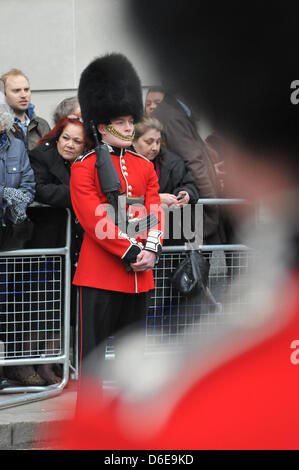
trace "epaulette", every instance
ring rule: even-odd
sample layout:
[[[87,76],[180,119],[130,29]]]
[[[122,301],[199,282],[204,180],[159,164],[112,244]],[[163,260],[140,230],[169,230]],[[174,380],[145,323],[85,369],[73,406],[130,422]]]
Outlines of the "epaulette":
[[[135,152],[130,149],[131,150],[127,150],[127,153],[131,153],[132,155],[137,156],[147,161],[148,162],[150,162],[150,160],[143,155],[140,154]]]
[[[85,152],[81,155],[75,159],[74,163],[77,162],[85,161],[83,160],[95,152],[95,150],[93,149]]]

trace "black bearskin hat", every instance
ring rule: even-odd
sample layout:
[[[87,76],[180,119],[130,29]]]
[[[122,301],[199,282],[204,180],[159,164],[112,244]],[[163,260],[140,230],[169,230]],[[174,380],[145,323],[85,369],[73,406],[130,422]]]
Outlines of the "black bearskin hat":
[[[94,140],[90,124],[92,120],[96,127],[99,124],[109,124],[111,120],[121,116],[132,115],[136,123],[142,118],[143,108],[141,82],[135,70],[130,62],[124,55],[117,53],[111,53],[95,59],[84,70],[81,75],[78,91],[78,97],[79,101],[86,134],[89,139]]]

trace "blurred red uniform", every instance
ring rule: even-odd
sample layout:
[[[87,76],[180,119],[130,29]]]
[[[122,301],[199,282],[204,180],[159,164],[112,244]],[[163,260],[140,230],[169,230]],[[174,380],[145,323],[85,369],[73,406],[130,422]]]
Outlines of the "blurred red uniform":
[[[136,450],[167,449],[298,449],[299,403],[298,397],[299,373],[299,354],[295,347],[299,329],[299,270],[292,272],[281,292],[283,302],[271,323],[271,327],[258,338],[231,357],[202,374],[196,373],[197,365],[186,366],[185,377],[181,373],[156,400],[156,405],[168,395],[170,403],[176,390],[181,388],[186,378],[193,374],[193,379],[186,385],[184,393],[175,399],[168,415],[157,426],[156,430],[146,434],[146,410],[155,410],[155,403],[147,402],[123,402],[120,396],[108,403],[103,401],[92,386],[85,402],[75,418],[65,428],[59,445],[60,449],[132,449]],[[153,412],[151,417],[159,423],[161,417]]]

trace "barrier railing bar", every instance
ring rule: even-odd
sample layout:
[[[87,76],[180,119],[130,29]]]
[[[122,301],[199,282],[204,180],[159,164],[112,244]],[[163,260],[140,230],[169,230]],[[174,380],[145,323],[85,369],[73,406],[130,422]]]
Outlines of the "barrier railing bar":
[[[1,390],[1,394],[11,394],[18,393],[16,394],[24,393],[25,395],[18,397],[14,397],[10,399],[4,400],[0,404],[0,409],[3,409],[28,403],[42,400],[46,399],[51,398],[58,395],[62,392],[68,381],[68,377],[64,377],[59,384],[51,385],[44,387],[35,387],[31,386],[17,387],[12,387],[5,389]]]
[[[62,363],[66,360],[68,359],[68,354],[52,357],[51,356],[47,357],[46,356],[42,357],[31,358],[25,359],[22,357],[21,361],[22,365],[26,365],[33,364],[33,361],[36,365],[40,364],[44,364],[52,362],[57,363]],[[7,365],[11,365],[11,366],[20,364],[20,359],[5,359],[5,366]]]
[[[70,321],[71,299],[71,261],[70,257],[71,235],[71,213],[69,209],[67,209],[67,214],[66,241],[65,251],[66,251],[65,261],[64,278],[64,286],[65,290],[64,301],[64,328],[63,332],[64,342],[64,353],[65,359],[63,363],[63,376],[68,382],[69,372],[69,367],[70,359],[69,361],[70,339]]]
[[[40,256],[51,255],[64,255],[69,251],[66,247],[56,248],[32,249],[13,250],[9,251],[1,251],[0,254],[0,258],[7,257],[11,257],[32,256],[37,256],[42,255]]]
[[[249,202],[245,199],[239,198],[199,198],[197,201],[198,204],[211,205],[239,204],[242,204],[247,203]]]
[[[196,248],[197,250],[204,251],[235,251],[244,250],[246,251],[251,249],[247,245],[237,244],[220,244],[218,245],[198,245],[194,246],[193,244],[193,249]],[[180,245],[166,246],[162,247],[162,252],[164,253],[181,252],[187,252],[191,250],[190,246],[188,244],[184,245]]]

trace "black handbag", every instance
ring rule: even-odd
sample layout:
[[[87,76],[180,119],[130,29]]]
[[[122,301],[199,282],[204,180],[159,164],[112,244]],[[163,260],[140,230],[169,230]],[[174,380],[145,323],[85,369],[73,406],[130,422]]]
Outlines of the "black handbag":
[[[205,289],[207,288],[209,272],[209,263],[207,259],[203,256],[201,252],[195,250],[191,250],[191,251],[187,253],[186,257],[177,267],[171,276],[170,281],[174,288],[178,290],[183,296],[190,295],[201,289]]]
[[[7,251],[16,250],[24,248],[26,242],[31,239],[33,232],[33,222],[27,218],[22,222],[18,224],[14,224],[9,221],[6,222],[6,225],[1,226],[0,235],[0,251]]]
[[[183,296],[189,296],[203,293],[213,305],[216,312],[220,313],[224,310],[222,304],[216,300],[209,288],[208,283],[210,264],[208,260],[204,257],[200,251],[191,249],[187,254],[186,258],[180,263],[170,277],[170,281],[174,288]]]

